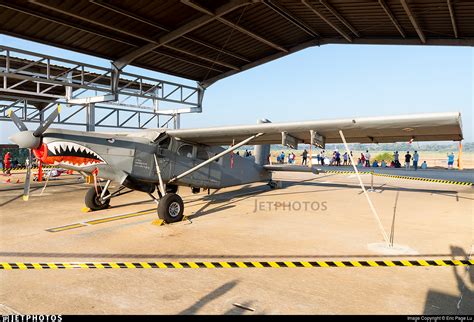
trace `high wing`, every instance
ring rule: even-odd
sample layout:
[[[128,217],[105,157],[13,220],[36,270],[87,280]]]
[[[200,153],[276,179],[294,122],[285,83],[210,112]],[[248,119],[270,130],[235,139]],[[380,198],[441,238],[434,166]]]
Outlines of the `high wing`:
[[[311,131],[323,139],[325,143],[342,143],[338,130],[342,130],[347,141],[357,143],[382,143],[405,142],[411,139],[418,141],[459,141],[463,139],[460,112],[450,112],[448,113],[437,113],[402,115],[394,116],[368,117],[313,121],[276,123],[264,123],[252,125],[231,126],[207,128],[166,130],[166,134],[185,141],[208,145],[231,145],[258,133],[263,133],[251,141],[252,144],[282,144],[282,140],[300,143],[311,143]]]

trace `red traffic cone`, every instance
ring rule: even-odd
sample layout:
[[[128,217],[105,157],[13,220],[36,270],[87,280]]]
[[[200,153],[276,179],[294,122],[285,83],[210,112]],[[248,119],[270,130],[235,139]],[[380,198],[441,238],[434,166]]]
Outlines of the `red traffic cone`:
[[[17,179],[16,183],[19,184],[17,183],[21,183],[20,180],[21,179]]]
[[[7,183],[11,183],[11,179],[10,178],[5,182]]]

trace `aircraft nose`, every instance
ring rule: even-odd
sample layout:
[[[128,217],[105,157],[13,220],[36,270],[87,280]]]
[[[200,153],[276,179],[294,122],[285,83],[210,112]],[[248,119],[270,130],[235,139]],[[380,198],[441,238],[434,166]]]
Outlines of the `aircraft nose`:
[[[37,137],[33,135],[33,131],[24,131],[16,133],[15,134],[9,137],[9,140],[16,144],[21,148],[25,148],[34,149],[39,147],[41,142],[41,141],[40,137]]]

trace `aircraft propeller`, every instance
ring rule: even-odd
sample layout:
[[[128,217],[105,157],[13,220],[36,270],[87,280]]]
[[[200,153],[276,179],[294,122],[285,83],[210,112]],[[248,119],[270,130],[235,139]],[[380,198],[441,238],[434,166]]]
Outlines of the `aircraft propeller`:
[[[27,169],[24,188],[23,199],[25,201],[29,200],[31,169],[32,165],[32,156],[33,152],[37,158],[45,153],[42,141],[42,135],[54,121],[60,112],[60,103],[57,107],[35,131],[29,130],[21,119],[11,110],[9,112],[9,116],[20,131],[8,138],[13,142],[17,144],[20,148],[25,148],[29,149],[28,158],[26,163]]]

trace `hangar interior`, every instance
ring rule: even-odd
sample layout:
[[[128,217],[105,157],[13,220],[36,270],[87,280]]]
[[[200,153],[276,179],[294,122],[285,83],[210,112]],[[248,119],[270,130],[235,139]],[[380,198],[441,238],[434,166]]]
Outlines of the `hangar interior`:
[[[217,81],[306,48],[333,44],[474,46],[474,2],[464,0],[277,0],[224,0],[214,1],[192,0],[172,0],[160,2],[99,0],[81,1],[35,0],[24,1],[0,0],[0,33],[106,59],[111,63],[107,68],[0,45],[0,120],[8,122],[7,111],[12,108],[27,122],[41,122],[47,110],[57,103],[67,104],[69,113],[55,121],[65,125],[80,125],[90,132],[99,127],[139,129],[147,127],[180,126],[179,114],[201,112],[205,89]],[[128,65],[196,81],[195,87],[125,72]]]

